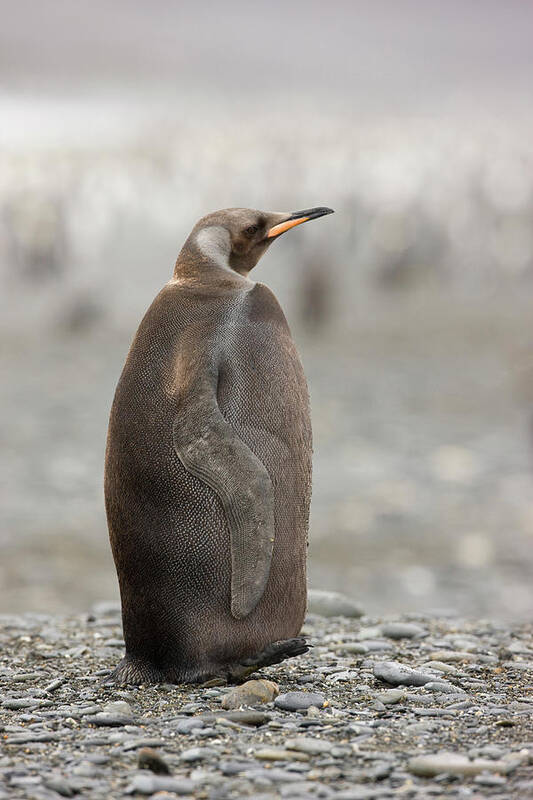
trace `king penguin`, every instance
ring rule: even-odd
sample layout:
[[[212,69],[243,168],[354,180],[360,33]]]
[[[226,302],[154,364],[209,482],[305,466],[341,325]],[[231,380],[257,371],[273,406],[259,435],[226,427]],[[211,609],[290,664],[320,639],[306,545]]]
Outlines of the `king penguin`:
[[[150,305],[134,338],[116,389],[110,416],[105,463],[105,498],[110,540],[120,587],[126,654],[110,677],[118,683],[200,683],[215,679],[238,682],[257,669],[306,652],[307,643],[300,633],[306,609],[306,561],[312,462],[312,436],[306,379],[285,317],[273,292],[248,276],[268,247],[287,230],[333,212],[324,206],[291,213],[268,213],[236,207],[208,214],[196,224],[178,256],[173,276]]]

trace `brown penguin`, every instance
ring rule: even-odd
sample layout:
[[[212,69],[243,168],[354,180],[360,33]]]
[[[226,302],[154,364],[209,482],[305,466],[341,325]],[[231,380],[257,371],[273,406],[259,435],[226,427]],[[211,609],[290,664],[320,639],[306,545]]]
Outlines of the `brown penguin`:
[[[110,416],[105,469],[105,496],[110,538],[120,585],[126,654],[111,676],[119,682],[201,682],[212,678],[239,679],[258,668],[307,651],[305,640],[298,636],[306,610],[306,550],[311,481],[311,426],[305,377],[282,310],[271,290],[247,277],[270,244],[289,228],[333,212],[328,208],[315,208],[290,214],[228,209],[210,214],[197,223],[180,252],[172,278],[157,296],[139,326],[117,387]]]

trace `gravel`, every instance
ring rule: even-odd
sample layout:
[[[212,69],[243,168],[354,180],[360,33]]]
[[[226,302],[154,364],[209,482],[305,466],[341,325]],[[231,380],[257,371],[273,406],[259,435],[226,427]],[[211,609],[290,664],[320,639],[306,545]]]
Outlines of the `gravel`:
[[[39,614],[0,618],[0,728],[3,746],[0,756],[0,799],[55,800],[61,797],[86,797],[96,800],[163,793],[209,800],[244,797],[321,798],[325,800],[374,800],[397,796],[412,798],[526,798],[533,793],[533,706],[530,665],[533,642],[531,625],[466,620],[420,613],[390,620],[310,614],[303,631],[314,646],[303,656],[262,671],[240,687],[171,686],[117,687],[104,682],[121,654],[114,641],[121,641],[119,610],[106,607],[88,614],[56,618]],[[382,651],[349,646],[379,641],[379,635],[388,637],[394,660],[384,661]]]

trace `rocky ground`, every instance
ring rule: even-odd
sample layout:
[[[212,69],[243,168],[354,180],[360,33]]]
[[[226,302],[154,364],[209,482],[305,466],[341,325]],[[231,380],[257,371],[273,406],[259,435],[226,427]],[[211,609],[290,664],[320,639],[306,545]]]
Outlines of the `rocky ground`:
[[[307,655],[263,671],[241,687],[188,687],[184,686],[116,687],[105,683],[106,676],[121,655],[123,645],[118,607],[101,603],[91,613],[65,617],[32,614],[1,617],[0,728],[3,746],[0,758],[0,797],[52,800],[62,797],[113,798],[128,795],[166,797],[187,796],[217,800],[229,797],[312,797],[336,800],[364,800],[394,796],[410,798],[533,798],[533,627],[417,614],[389,619],[364,617],[353,603],[313,593],[304,632],[314,646]]]

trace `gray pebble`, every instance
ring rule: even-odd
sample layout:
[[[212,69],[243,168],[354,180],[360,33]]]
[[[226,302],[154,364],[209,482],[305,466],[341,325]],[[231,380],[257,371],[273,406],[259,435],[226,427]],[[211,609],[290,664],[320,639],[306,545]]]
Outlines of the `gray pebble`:
[[[89,721],[91,725],[116,727],[133,724],[135,720],[131,717],[118,713],[100,712],[89,717]]]
[[[224,719],[244,725],[252,727],[258,727],[270,721],[271,717],[268,713],[260,711],[248,710],[244,710],[226,711],[223,710],[215,712],[206,712],[195,718],[203,720],[206,723],[214,723],[221,719]]]
[[[359,677],[359,673],[354,670],[344,670],[328,675],[326,678],[326,683],[332,685],[343,682],[352,681],[356,681]]]
[[[218,753],[215,749],[207,747],[195,747],[183,751],[180,756],[181,760],[190,763],[209,759],[218,756]]]
[[[196,734],[199,739],[203,739],[216,737],[220,735],[220,731],[213,727],[205,727],[198,730]],[[228,720],[224,720],[219,723],[224,725],[239,729],[241,726]]]
[[[320,693],[294,691],[279,695],[274,702],[275,706],[284,710],[293,711],[300,711],[305,710],[312,706],[319,707],[323,707],[325,700],[325,696]]]
[[[12,683],[27,682],[41,679],[44,675],[42,673],[34,672],[23,672],[15,675],[10,676],[10,682]]]
[[[438,692],[442,693],[455,694],[465,694],[464,690],[446,681],[428,681],[424,686],[424,688],[429,691],[437,693]]]
[[[422,666],[423,669],[430,669],[438,671],[443,673],[450,674],[457,673],[457,669],[451,665],[445,663],[441,661],[427,661]]]
[[[48,692],[53,692],[63,685],[66,681],[66,677],[59,677],[50,683],[45,687],[45,691]]]
[[[492,761],[485,759],[470,760],[467,756],[455,753],[444,752],[431,755],[421,755],[410,759],[408,763],[408,770],[416,775],[426,777],[433,777],[440,774],[447,773],[453,775],[473,776],[486,771],[500,772],[506,768],[503,761]]]
[[[20,710],[22,709],[39,707],[42,703],[39,699],[31,698],[9,698],[3,700],[2,704],[3,708],[10,710]]]
[[[300,777],[297,773],[293,773],[287,769],[275,768],[267,769],[259,767],[247,769],[243,776],[250,780],[255,784],[259,784],[259,782],[268,781],[268,783],[284,783],[293,782],[295,783],[300,781]]]
[[[330,742],[316,738],[306,737],[288,738],[284,743],[286,749],[305,753],[310,755],[314,755],[328,753],[332,750],[332,745]]]
[[[188,718],[179,721],[175,729],[178,734],[189,735],[192,731],[200,729],[204,727],[204,722],[202,719],[194,718]]]
[[[125,790],[127,794],[136,794],[151,795],[157,792],[173,792],[179,795],[186,795],[193,794],[196,787],[195,782],[189,779],[166,776],[161,776],[146,774],[138,774],[133,777],[132,783]]]
[[[336,650],[343,652],[357,654],[365,654],[369,652],[369,648],[366,644],[359,642],[347,642],[337,645]]]
[[[504,776],[488,774],[483,773],[474,777],[474,783],[484,786],[491,787],[498,786],[502,786],[506,784],[507,780]]]
[[[406,699],[406,693],[404,690],[396,689],[390,689],[376,695],[377,700],[379,700],[382,704],[386,705],[390,705],[398,703]]]
[[[249,761],[238,761],[228,760],[220,763],[219,768],[223,775],[229,776],[233,776],[245,772],[249,767]]]
[[[80,763],[71,768],[71,774],[75,776],[91,778],[94,778],[98,776],[100,772],[95,764],[87,760]]]
[[[55,741],[59,741],[61,737],[59,733],[47,733],[32,732],[28,733],[10,735],[4,743],[8,745],[17,745],[31,743],[45,743]]]
[[[107,703],[103,707],[103,712],[111,714],[119,714],[128,717],[132,717],[133,715],[132,709],[128,703],[122,700]]]
[[[64,797],[73,797],[75,793],[74,789],[64,777],[60,775],[45,775],[43,778],[43,784],[48,788],[54,791]]]
[[[164,739],[158,738],[146,738],[140,737],[138,738],[132,739],[125,742],[122,749],[125,752],[145,747],[148,748],[153,748],[160,747],[165,745]]]
[[[386,662],[379,662],[374,665],[373,672],[375,677],[393,685],[399,685],[422,686],[431,681],[434,681],[437,676],[433,673],[416,670],[398,662],[390,661]]]
[[[423,628],[415,623],[399,622],[392,622],[381,625],[381,634],[392,639],[397,640],[404,638],[412,639],[417,637],[417,639],[427,635],[427,631]]]
[[[364,641],[368,652],[382,652],[389,651],[393,649],[393,645],[389,642],[385,640],[375,639],[368,639]]]
[[[315,796],[321,797],[328,796],[332,793],[330,789],[326,795],[319,793],[317,783],[306,781],[300,781],[288,786],[279,786],[279,792],[282,797],[309,798]]]

